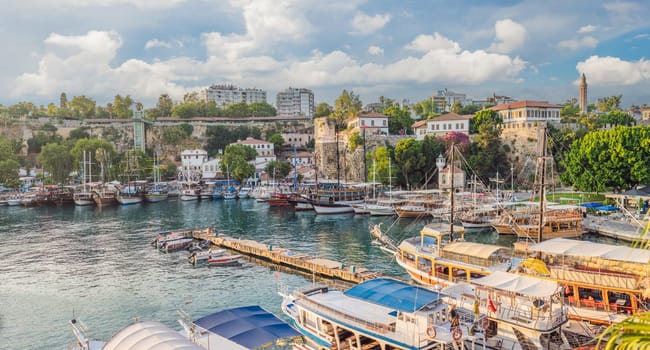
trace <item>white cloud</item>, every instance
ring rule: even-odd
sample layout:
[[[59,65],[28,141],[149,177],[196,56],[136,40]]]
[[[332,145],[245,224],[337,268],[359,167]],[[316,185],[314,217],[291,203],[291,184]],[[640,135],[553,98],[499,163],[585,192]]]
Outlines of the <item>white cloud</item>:
[[[603,57],[597,56],[591,56],[586,60],[578,63],[576,67],[579,73],[584,73],[591,85],[632,85],[650,82],[650,62],[643,59],[636,61],[626,61],[616,57],[607,56]]]
[[[277,42],[280,41],[288,41],[301,39],[312,30],[311,25],[307,20],[304,12],[300,10],[301,2],[298,0],[287,0],[283,1],[267,0],[230,0],[232,6],[243,11],[247,35],[259,44],[265,41]]]
[[[411,43],[407,44],[404,48],[410,50],[421,52],[426,52],[439,50],[455,52],[459,52],[460,48],[459,44],[443,36],[436,32],[433,36],[421,34],[416,37]]]
[[[618,1],[615,2],[603,4],[603,7],[608,11],[617,14],[626,14],[636,12],[639,8],[639,4],[632,2],[624,2]]]
[[[589,24],[590,25],[581,26],[583,27],[579,28],[578,33],[582,34],[587,33],[589,33],[593,32],[597,30],[597,27],[593,25]]]
[[[382,56],[384,52],[383,48],[382,48],[378,46],[372,45],[368,47],[368,53],[375,56]]]
[[[158,47],[167,48],[171,48],[174,46],[170,43],[165,41],[163,41],[156,38],[150,40],[145,43],[145,49],[150,49]]]
[[[57,4],[61,6],[69,5],[67,6],[88,7],[112,7],[126,5],[130,5],[141,8],[148,9],[162,9],[174,7],[188,0],[58,0]],[[51,4],[51,0],[37,0],[36,3],[40,2],[44,3]]]
[[[380,29],[386,25],[390,21],[391,17],[389,14],[370,16],[362,12],[357,12],[352,21],[352,28],[354,29],[351,34],[365,35],[370,34]]]
[[[573,50],[577,50],[583,48],[595,48],[598,44],[598,40],[590,36],[587,36],[580,39],[565,40],[558,43],[558,47],[564,49]]]
[[[510,19],[504,19],[496,22],[495,25],[495,42],[492,43],[488,50],[493,52],[502,53],[509,53],[523,46],[527,35],[526,27]]]

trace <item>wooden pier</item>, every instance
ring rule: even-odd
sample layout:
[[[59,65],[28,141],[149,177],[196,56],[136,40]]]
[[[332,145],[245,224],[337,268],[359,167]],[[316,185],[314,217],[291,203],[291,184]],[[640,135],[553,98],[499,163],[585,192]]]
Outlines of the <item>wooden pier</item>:
[[[308,273],[317,275],[323,277],[355,283],[359,283],[368,280],[383,276],[380,272],[374,272],[367,269],[354,266],[347,266],[343,263],[327,259],[314,257],[304,254],[296,253],[287,249],[275,247],[250,240],[238,239],[220,235],[219,236],[211,235],[204,231],[194,231],[192,235],[194,239],[207,240],[217,246],[238,252],[238,253],[267,261],[279,265],[285,266]]]

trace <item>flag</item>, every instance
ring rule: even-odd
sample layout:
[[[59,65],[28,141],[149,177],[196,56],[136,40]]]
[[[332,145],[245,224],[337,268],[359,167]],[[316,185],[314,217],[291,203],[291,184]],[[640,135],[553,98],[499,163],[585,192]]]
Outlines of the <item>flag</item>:
[[[491,297],[488,296],[488,307],[491,312],[495,313],[497,310],[491,298]]]

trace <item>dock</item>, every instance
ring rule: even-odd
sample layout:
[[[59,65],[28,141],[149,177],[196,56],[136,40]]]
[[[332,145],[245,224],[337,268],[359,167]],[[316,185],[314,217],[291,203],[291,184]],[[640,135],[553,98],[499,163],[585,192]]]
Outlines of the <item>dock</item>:
[[[203,231],[194,231],[191,236],[196,239],[206,240],[219,247],[228,249],[244,255],[267,261],[271,263],[292,268],[293,269],[327,278],[340,280],[353,283],[357,283],[383,276],[381,272],[374,272],[362,267],[352,266],[347,266],[346,264],[328,259],[310,256],[305,254],[297,253],[287,249],[261,243],[251,240],[234,238],[221,235],[213,235]]]
[[[606,217],[588,216],[583,222],[583,227],[588,231],[600,234],[601,235],[629,242],[640,242],[644,243],[648,242],[650,238],[645,235],[648,223],[635,224],[626,220],[612,219]]]

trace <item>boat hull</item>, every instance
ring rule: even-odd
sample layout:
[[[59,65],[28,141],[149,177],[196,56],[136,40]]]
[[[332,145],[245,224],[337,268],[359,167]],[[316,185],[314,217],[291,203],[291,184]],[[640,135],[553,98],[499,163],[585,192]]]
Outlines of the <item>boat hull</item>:
[[[349,214],[354,214],[354,209],[350,205],[333,203],[334,204],[326,203],[328,204],[322,203],[312,203],[312,205],[316,214],[323,215]]]

